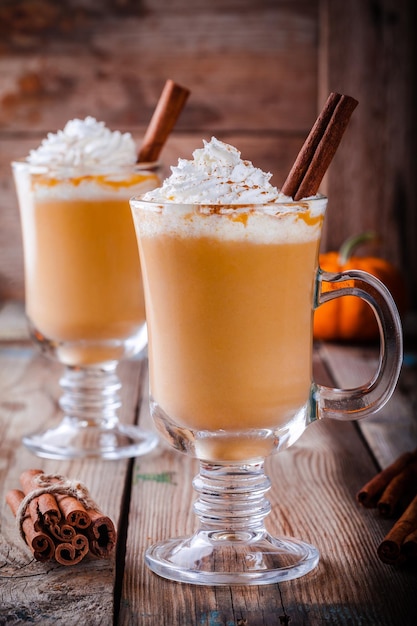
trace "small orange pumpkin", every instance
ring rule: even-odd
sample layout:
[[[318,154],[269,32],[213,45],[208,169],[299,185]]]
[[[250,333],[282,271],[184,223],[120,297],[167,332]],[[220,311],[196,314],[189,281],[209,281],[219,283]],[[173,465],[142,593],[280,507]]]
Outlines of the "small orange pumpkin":
[[[314,339],[331,340],[371,341],[379,337],[378,325],[371,307],[363,300],[355,296],[346,296],[336,298],[319,306],[314,313]],[[359,245],[376,239],[376,234],[368,232],[348,238],[337,252],[331,252],[320,254],[319,259],[320,267],[325,271],[336,273],[353,269],[366,271],[381,280],[389,290],[401,314],[405,310],[406,294],[404,282],[399,270],[386,260],[373,256],[353,256],[354,252]]]

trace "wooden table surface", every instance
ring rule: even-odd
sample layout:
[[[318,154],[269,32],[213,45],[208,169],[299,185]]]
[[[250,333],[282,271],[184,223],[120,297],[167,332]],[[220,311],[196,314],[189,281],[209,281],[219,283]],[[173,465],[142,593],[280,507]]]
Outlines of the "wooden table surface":
[[[24,338],[24,328],[14,310],[7,306],[0,313],[0,495],[0,624],[83,625],[206,626],[241,626],[288,625],[410,626],[417,623],[417,566],[393,567],[378,560],[376,548],[394,522],[356,505],[355,493],[379,468],[387,465],[402,452],[417,447],[416,365],[405,365],[395,395],[382,411],[358,424],[324,420],[311,425],[293,447],[267,460],[267,471],[273,482],[269,497],[273,508],[266,525],[275,533],[282,531],[304,539],[317,546],[322,556],[316,570],[301,579],[279,584],[248,587],[202,587],[166,581],[147,570],[142,557],[148,544],[165,537],[189,533],[195,528],[191,479],[197,472],[197,463],[161,444],[149,455],[132,460],[110,461],[55,461],[36,458],[20,443],[23,434],[59,419],[57,400],[60,366],[38,354]],[[86,559],[72,567],[34,561],[18,534],[14,519],[4,499],[7,490],[19,487],[19,474],[30,467],[79,479],[89,487],[91,495],[119,528],[117,550],[109,560]],[[315,377],[320,381],[348,387],[369,378],[376,368],[376,349],[322,344],[315,348]],[[147,401],[147,361],[131,360],[120,365],[123,393],[122,421],[152,428]]]

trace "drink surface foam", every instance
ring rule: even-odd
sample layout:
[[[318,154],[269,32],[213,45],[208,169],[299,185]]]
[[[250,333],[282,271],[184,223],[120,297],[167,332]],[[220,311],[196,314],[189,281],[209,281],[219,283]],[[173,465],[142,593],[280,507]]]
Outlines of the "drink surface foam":
[[[224,240],[244,241],[263,244],[304,242],[318,239],[327,202],[325,198],[318,198],[301,203],[289,204],[271,204],[262,206],[238,207],[231,208],[215,206],[168,204],[162,205],[136,200],[132,200],[133,214],[137,225],[143,236],[152,237],[165,235],[165,236],[186,238],[207,237]]]

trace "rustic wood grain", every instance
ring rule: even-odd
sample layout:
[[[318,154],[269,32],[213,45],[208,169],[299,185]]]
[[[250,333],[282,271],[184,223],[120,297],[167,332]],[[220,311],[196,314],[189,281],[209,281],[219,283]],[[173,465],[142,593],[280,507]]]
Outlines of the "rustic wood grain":
[[[63,17],[74,22],[77,0],[67,0],[60,15],[43,17],[51,22],[42,29],[35,22],[31,30],[29,19],[26,25],[26,39],[19,37],[23,11],[14,13],[12,4],[3,20],[9,18],[9,29],[1,37],[5,54],[0,58],[0,73],[5,76],[0,93],[3,105],[0,117],[0,127],[11,132],[57,130],[75,113],[84,115],[96,112],[110,123],[129,128],[147,125],[163,85],[168,77],[192,88],[192,99],[179,123],[181,127],[249,128],[286,128],[297,131],[309,124],[315,111],[314,94],[316,86],[317,1],[281,1],[256,5],[247,1],[223,7],[205,1],[196,6],[185,5],[179,11],[175,3],[152,2],[140,13],[122,13],[110,3],[100,11],[95,1],[84,2],[85,12],[82,23],[70,25],[64,35],[60,26]],[[21,9],[30,2],[19,0]]]
[[[45,472],[58,473],[82,481],[88,488],[92,497],[118,527],[123,513],[123,486],[126,481],[129,462],[70,461],[60,462],[37,458],[22,446],[21,437],[34,429],[58,420],[58,380],[61,370],[55,363],[39,355],[29,346],[14,346],[10,344],[0,348],[0,439],[1,443],[0,494],[0,623],[17,624],[28,622],[38,624],[52,623],[75,626],[82,622],[99,626],[112,624],[114,609],[114,589],[116,574],[116,554],[107,560],[97,560],[87,557],[78,565],[70,568],[60,567],[55,562],[42,564],[34,561],[20,538],[14,519],[4,500],[8,489],[19,488],[19,476],[25,468],[42,468]],[[123,363],[120,370],[123,406],[120,417],[125,423],[133,423],[143,365],[139,360]]]
[[[412,307],[417,307],[417,250],[415,244],[417,233],[417,201],[414,188],[417,172],[417,162],[413,155],[417,137],[415,120],[416,100],[416,45],[415,30],[417,23],[416,3],[412,0],[379,0],[375,2],[321,0],[319,96],[323,103],[330,90],[350,94],[358,100],[359,104],[328,174],[326,190],[329,196],[329,204],[324,241],[325,249],[337,249],[348,236],[367,230],[374,230],[382,238],[377,253],[401,268],[406,278]]]

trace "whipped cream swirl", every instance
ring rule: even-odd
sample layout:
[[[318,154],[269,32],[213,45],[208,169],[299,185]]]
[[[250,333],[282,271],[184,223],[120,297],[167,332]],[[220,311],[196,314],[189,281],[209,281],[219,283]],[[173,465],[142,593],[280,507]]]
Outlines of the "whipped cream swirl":
[[[84,120],[76,119],[67,122],[64,128],[56,133],[49,133],[37,150],[32,150],[27,158],[28,163],[37,166],[46,166],[58,169],[72,167],[85,170],[98,170],[104,168],[114,168],[134,165],[137,158],[135,143],[130,133],[122,133],[118,131],[110,131],[103,122],[99,122],[94,118],[88,115]]]
[[[250,161],[241,159],[241,154],[236,148],[217,139],[213,136],[209,142],[203,140],[204,148],[193,151],[193,160],[179,159],[177,166],[171,167],[172,175],[166,179],[161,187],[145,194],[145,200],[161,203],[168,202],[188,204],[198,203],[215,205],[226,204],[265,204],[287,198],[268,182],[272,175],[254,167]]]

